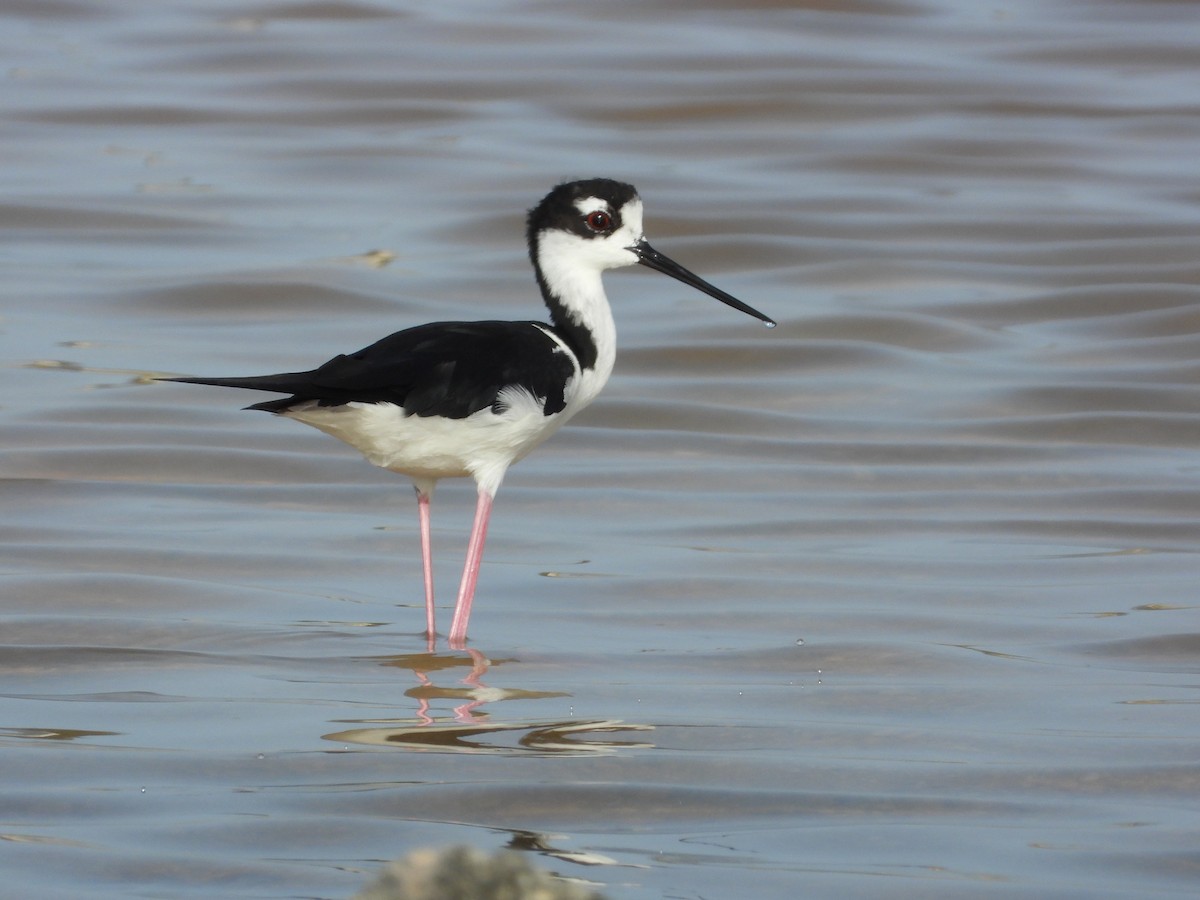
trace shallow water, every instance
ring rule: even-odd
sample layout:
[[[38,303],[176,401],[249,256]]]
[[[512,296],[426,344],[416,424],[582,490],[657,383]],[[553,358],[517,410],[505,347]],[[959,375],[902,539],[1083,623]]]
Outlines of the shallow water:
[[[1112,2],[603,3],[205,3],[200,10],[94,0],[27,0],[4,9],[4,391],[0,433],[3,635],[0,645],[0,861],[11,896],[346,898],[384,861],[425,845],[514,846],[616,898],[1099,897],[1194,896],[1200,881],[1197,558],[1200,547],[1200,264],[1197,260],[1200,24],[1192,4]],[[537,306],[521,241],[522,213],[558,179],[601,174],[639,185],[654,245],[781,321],[774,331],[648,271],[607,277],[623,342],[615,377],[598,403],[512,472],[499,496],[467,652],[425,648],[415,509],[408,485],[301,425],[238,411],[254,394],[148,382],[150,374],[247,374],[304,368],[402,327],[437,318],[530,317]],[[470,485],[445,483],[433,505],[439,584],[449,604],[473,505]]]

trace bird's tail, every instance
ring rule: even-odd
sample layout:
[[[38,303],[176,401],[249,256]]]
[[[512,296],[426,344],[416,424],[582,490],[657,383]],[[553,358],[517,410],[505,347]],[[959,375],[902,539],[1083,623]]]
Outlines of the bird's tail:
[[[257,390],[294,395],[303,392],[307,383],[304,379],[311,373],[288,373],[276,375],[208,378],[202,377],[172,377],[155,379],[161,381]],[[286,410],[297,399],[293,396],[285,399],[265,401],[245,408],[272,412],[280,412]]]
[[[277,393],[295,393],[303,388],[306,382],[301,379],[309,373],[290,373],[286,374],[239,377],[218,377],[214,378],[198,377],[169,377],[155,379],[162,381],[205,385],[259,390]]]

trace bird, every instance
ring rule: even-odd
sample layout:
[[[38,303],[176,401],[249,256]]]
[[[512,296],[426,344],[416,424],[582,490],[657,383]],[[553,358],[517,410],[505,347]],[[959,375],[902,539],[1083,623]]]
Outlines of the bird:
[[[356,448],[370,463],[410,478],[417,498],[426,612],[426,633],[431,649],[436,636],[429,507],[436,484],[443,478],[471,477],[477,486],[476,508],[448,639],[451,648],[464,648],[494,498],[508,470],[594,400],[613,373],[616,351],[616,326],[600,277],[605,270],[639,264],[671,277],[773,327],[776,321],[706,281],[653,248],[643,234],[643,202],[634,186],[605,177],[559,183],[527,214],[526,239],[537,285],[549,312],[549,321],[443,321],[406,328],[353,353],[339,355],[309,371],[241,377],[169,377],[165,381],[264,391],[288,396],[246,406],[307,424]]]

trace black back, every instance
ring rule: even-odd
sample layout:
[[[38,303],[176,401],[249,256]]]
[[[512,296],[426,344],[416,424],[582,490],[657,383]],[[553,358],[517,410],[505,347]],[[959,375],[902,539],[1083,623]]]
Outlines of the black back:
[[[574,361],[546,331],[550,326],[532,322],[485,321],[432,323],[397,332],[355,353],[337,356],[316,369],[306,372],[239,378],[181,378],[168,380],[288,393],[291,397],[255,404],[248,408],[280,413],[301,402],[314,401],[331,407],[353,401],[394,403],[412,415],[463,418],[488,407],[500,412],[500,390],[512,386],[523,388],[542,401],[546,416],[559,412],[565,407],[564,386],[576,371]]]

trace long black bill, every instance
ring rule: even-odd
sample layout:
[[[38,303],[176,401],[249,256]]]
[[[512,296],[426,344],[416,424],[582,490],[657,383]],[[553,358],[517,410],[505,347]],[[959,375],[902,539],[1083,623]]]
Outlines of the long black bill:
[[[669,276],[703,292],[740,311],[759,319],[768,327],[775,327],[777,323],[769,317],[709,283],[677,263],[655,250],[643,238],[630,248],[639,256],[639,263]]]

